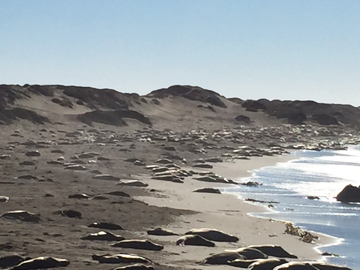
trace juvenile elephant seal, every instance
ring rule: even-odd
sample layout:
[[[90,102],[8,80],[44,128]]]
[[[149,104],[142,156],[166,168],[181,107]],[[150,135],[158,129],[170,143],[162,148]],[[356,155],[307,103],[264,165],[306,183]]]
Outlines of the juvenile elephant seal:
[[[298,258],[298,257],[285,251],[281,246],[271,245],[252,245],[247,247],[252,248],[253,248],[257,249],[266,254],[269,256],[272,256],[280,258]]]
[[[230,262],[229,260],[227,264],[231,266],[243,268],[249,268],[247,267],[253,263],[257,262],[257,260],[255,259],[250,259],[252,260],[246,259],[236,259],[231,261]]]
[[[179,235],[175,233],[169,230],[168,230],[161,228],[154,228],[156,229],[149,230],[148,229],[147,234],[151,235],[164,236]]]
[[[144,257],[139,256],[134,254],[127,254],[119,253],[121,254],[116,254],[112,255],[108,254],[104,255],[92,255],[92,259],[95,260],[96,260],[100,263],[110,263],[114,264],[123,263],[150,263],[152,262],[148,259]]]
[[[258,261],[251,264],[248,267],[249,270],[261,270],[276,269],[274,268],[285,263],[287,263],[288,262],[284,259],[279,259],[273,258],[271,259],[259,259]]]
[[[285,269],[292,270],[318,270],[318,268],[314,267],[309,263],[305,262],[290,262],[286,263],[279,265],[272,269],[277,270],[287,270]]]
[[[226,250],[224,251],[229,251],[236,252],[241,255],[245,257],[245,258],[249,260],[254,259],[267,259],[268,257],[269,256],[259,250],[258,249],[245,247],[246,248],[241,248],[233,250]]]
[[[204,264],[221,265],[225,265],[228,264],[229,261],[234,261],[232,260],[240,259],[244,260],[247,259],[243,256],[235,252],[227,251],[228,252],[223,252],[215,254],[212,255],[206,258],[201,262]]]
[[[120,235],[116,235],[110,232],[102,231],[101,231],[97,233],[92,233],[86,236],[81,238],[83,240],[90,240],[107,241],[120,241],[126,239]]]
[[[163,249],[164,247],[161,245],[160,245],[148,240],[122,240],[122,241],[112,244],[111,246],[115,247],[130,248],[135,249],[152,250],[159,251]]]
[[[88,227],[95,228],[110,230],[124,230],[121,226],[113,223],[105,222],[95,222],[88,225]]]
[[[211,241],[226,242],[236,242],[240,239],[238,237],[231,235],[216,229],[200,228],[202,229],[193,229],[185,233],[186,235],[190,234],[195,235],[199,235],[206,239]]]
[[[40,216],[30,212],[22,210],[17,210],[13,211],[10,211],[6,213],[1,216],[0,217],[8,219],[17,220],[15,219],[20,220],[26,222],[31,222],[38,223],[40,220]]]
[[[26,260],[17,265],[12,268],[14,270],[18,270],[37,269],[44,269],[49,268],[64,267],[68,266],[70,264],[69,260],[50,257],[37,257],[37,258]]]
[[[0,259],[0,268],[4,268],[13,266],[17,265],[23,261],[27,260],[24,257],[17,254],[12,254],[14,255],[9,255],[1,256]]]
[[[186,235],[181,237],[176,241],[176,245],[183,246],[188,245],[199,246],[203,246],[214,247],[215,245],[214,243],[198,235]]]
[[[0,202],[8,202],[9,201],[9,197],[5,196],[0,196]]]
[[[132,265],[128,265],[115,268],[114,270],[154,270],[154,267],[150,265],[138,264],[134,264]]]

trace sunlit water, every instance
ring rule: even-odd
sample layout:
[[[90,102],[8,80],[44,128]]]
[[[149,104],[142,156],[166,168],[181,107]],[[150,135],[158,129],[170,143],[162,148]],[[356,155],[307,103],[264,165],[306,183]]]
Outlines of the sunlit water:
[[[354,269],[360,269],[360,256],[359,252],[360,238],[360,204],[346,204],[337,202],[334,198],[346,185],[350,184],[360,186],[360,146],[350,146],[348,150],[336,151],[327,150],[317,151],[299,151],[292,153],[297,159],[284,163],[280,163],[275,166],[265,167],[254,171],[250,178],[237,179],[243,181],[254,181],[262,183],[262,186],[256,187],[239,186],[225,189],[226,192],[236,193],[242,199],[250,198],[265,201],[275,201],[273,211],[261,213],[255,213],[253,215],[287,221],[307,230],[314,231],[330,235],[342,240],[340,244],[321,248],[322,252],[338,253],[339,257],[327,257],[327,262],[345,265]],[[320,200],[310,200],[306,196],[318,196]]]

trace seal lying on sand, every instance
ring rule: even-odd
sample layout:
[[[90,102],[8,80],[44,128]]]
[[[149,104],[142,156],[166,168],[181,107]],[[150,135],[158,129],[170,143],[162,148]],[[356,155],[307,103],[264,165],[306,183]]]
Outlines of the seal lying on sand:
[[[205,246],[214,247],[215,245],[214,243],[204,238],[199,235],[186,235],[181,237],[176,241],[176,245],[183,246],[187,245],[200,246]]]
[[[179,235],[169,230],[164,229],[160,228],[154,228],[156,229],[148,230],[147,233],[149,235],[166,236],[177,235]]]
[[[14,211],[10,211],[0,216],[2,218],[11,219],[16,220],[14,219],[20,220],[26,222],[31,222],[38,223],[40,220],[40,216],[30,212],[22,210],[16,210]]]
[[[269,245],[250,245],[252,246],[248,246],[248,248],[254,248],[261,251],[269,256],[272,256],[280,258],[298,258],[298,257],[285,251],[281,246]]]
[[[287,263],[288,262],[284,259],[280,259],[272,258],[270,259],[261,259],[249,265],[248,268],[250,270],[261,270],[276,269],[276,267],[285,263]]]
[[[215,229],[202,228],[200,229],[193,229],[185,233],[187,235],[191,234],[194,235],[199,235],[206,239],[211,241],[226,242],[236,242],[240,239],[238,237],[231,235]]]
[[[64,267],[68,266],[70,264],[69,260],[50,257],[37,257],[37,258],[26,260],[17,265],[12,268],[12,270],[18,270],[37,269],[44,269],[49,268]]]
[[[122,240],[122,241],[113,244],[110,246],[116,247],[129,248],[138,249],[161,251],[164,247],[161,245],[155,243],[148,240]]]
[[[130,254],[118,253],[120,254],[109,255],[111,254],[101,255],[92,255],[92,259],[95,260],[96,260],[100,263],[110,263],[114,264],[121,263],[152,263],[149,259],[134,254]]]
[[[124,230],[121,226],[113,223],[105,222],[93,222],[95,223],[91,223],[88,227],[101,229],[112,230]]]
[[[247,259],[249,260],[254,259],[267,259],[268,257],[269,256],[259,250],[258,249],[245,247],[246,248],[241,248],[233,250],[224,250],[227,251],[235,252],[243,256]]]
[[[115,268],[114,270],[154,270],[154,267],[150,265],[138,264],[134,264],[132,265],[128,265]]]
[[[296,270],[318,270],[318,268],[314,267],[309,263],[303,262],[290,262],[283,264],[279,265],[272,269],[281,270],[289,269]]]
[[[125,239],[125,238],[119,235],[116,235],[110,232],[102,231],[101,231],[97,233],[92,233],[86,236],[81,238],[83,240],[91,240],[108,241],[120,241]]]
[[[228,252],[223,252],[215,254],[212,255],[206,258],[201,262],[204,264],[220,265],[224,265],[228,264],[229,261],[234,261],[232,260],[240,259],[244,260],[247,259],[243,256],[237,253],[238,252],[226,251]]]
[[[9,255],[1,256],[0,259],[0,268],[4,268],[12,266],[17,265],[23,261],[27,260],[24,257],[17,254],[12,254],[14,255]]]

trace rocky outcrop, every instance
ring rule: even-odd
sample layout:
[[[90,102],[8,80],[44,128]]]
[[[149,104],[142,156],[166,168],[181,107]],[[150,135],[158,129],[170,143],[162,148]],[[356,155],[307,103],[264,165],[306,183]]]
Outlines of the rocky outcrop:
[[[136,111],[130,110],[119,110],[115,111],[94,111],[85,113],[78,116],[78,120],[91,126],[93,122],[101,123],[116,126],[126,126],[127,124],[124,118],[134,119],[140,122],[145,124],[150,125],[152,124],[149,118],[148,118],[142,114]]]
[[[346,202],[360,202],[360,188],[352,185],[347,185],[336,197],[337,201]]]

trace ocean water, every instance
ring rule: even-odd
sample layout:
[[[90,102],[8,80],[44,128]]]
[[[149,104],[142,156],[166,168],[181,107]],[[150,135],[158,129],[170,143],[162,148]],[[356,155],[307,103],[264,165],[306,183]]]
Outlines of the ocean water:
[[[295,225],[307,230],[326,234],[337,238],[337,244],[320,248],[321,252],[337,253],[340,257],[325,257],[327,262],[347,266],[353,269],[360,269],[360,203],[347,204],[338,202],[334,198],[346,185],[350,184],[360,186],[360,146],[349,146],[348,150],[334,151],[330,150],[314,151],[300,150],[292,153],[296,159],[283,163],[279,163],[274,166],[266,167],[253,171],[252,177],[237,179],[244,182],[251,181],[261,182],[263,186],[255,187],[240,186],[223,189],[225,192],[234,193],[242,199],[250,198],[258,200],[279,202],[271,204],[275,206],[269,211],[251,214],[259,217],[270,218],[291,222]],[[310,200],[306,196],[318,196],[320,200]]]

